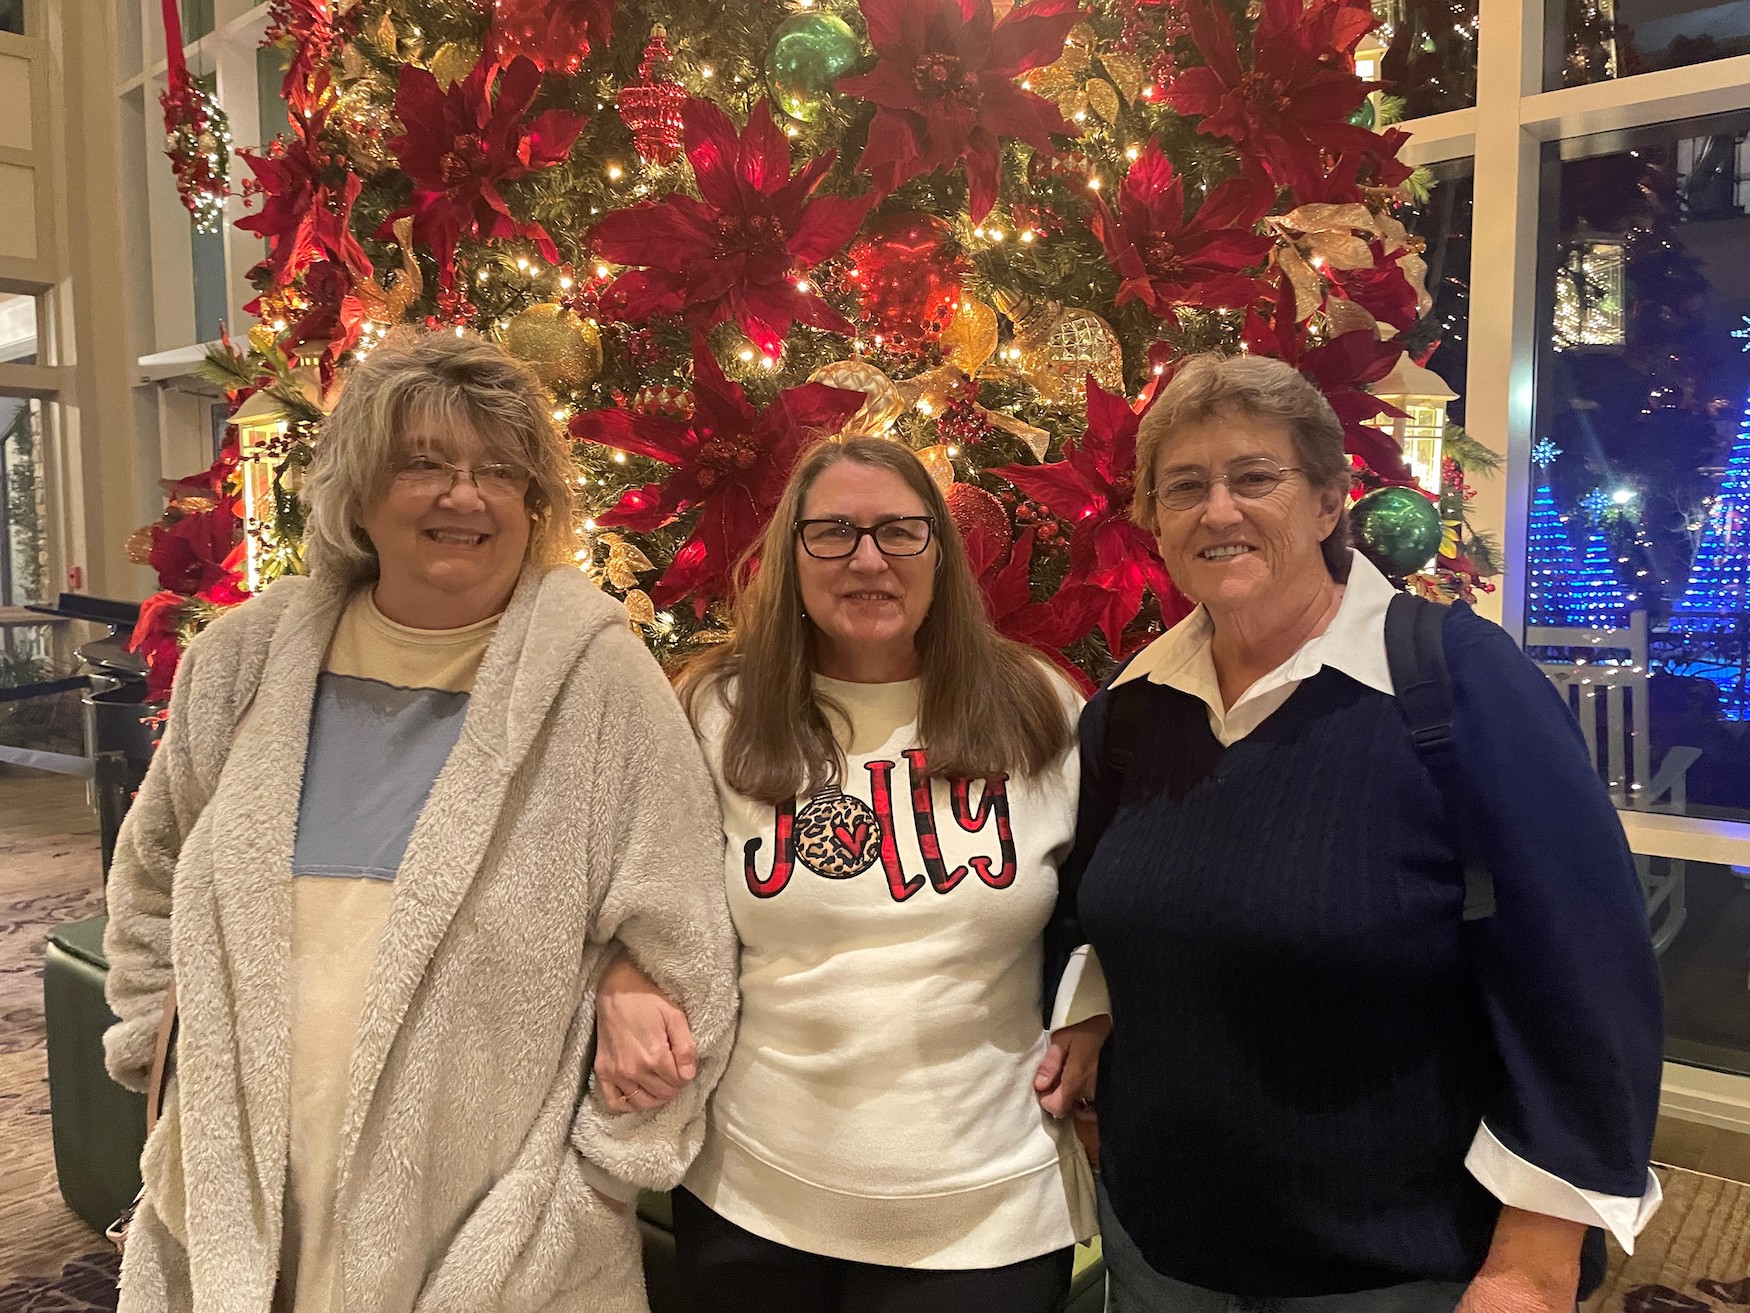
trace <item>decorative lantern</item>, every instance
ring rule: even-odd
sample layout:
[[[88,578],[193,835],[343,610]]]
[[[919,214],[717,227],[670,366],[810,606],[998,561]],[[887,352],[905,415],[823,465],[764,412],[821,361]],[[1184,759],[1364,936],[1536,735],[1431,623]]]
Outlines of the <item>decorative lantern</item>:
[[[238,428],[245,538],[245,585],[252,594],[261,587],[266,528],[274,523],[274,472],[284,458],[289,419],[285,406],[265,388],[254,392],[229,419]],[[290,374],[293,387],[326,412],[338,398],[338,386],[325,397],[322,391],[318,364],[328,343],[318,341],[300,345],[297,351],[298,363]]]
[[[1377,28],[1363,37],[1355,50],[1354,57],[1356,74],[1365,82],[1373,83],[1380,80],[1383,60],[1388,48]]]
[[[1447,423],[1447,403],[1458,397],[1436,373],[1417,364],[1407,353],[1401,356],[1392,371],[1370,389],[1375,396],[1405,413],[1405,417],[1380,417],[1370,423],[1396,439],[1419,486],[1436,495],[1440,492],[1444,433]]]

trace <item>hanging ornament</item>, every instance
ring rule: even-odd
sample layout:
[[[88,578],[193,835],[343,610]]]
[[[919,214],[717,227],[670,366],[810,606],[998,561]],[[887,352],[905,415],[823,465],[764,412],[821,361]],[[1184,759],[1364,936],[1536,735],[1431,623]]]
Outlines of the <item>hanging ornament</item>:
[[[1401,578],[1426,567],[1441,546],[1443,529],[1438,509],[1432,501],[1414,488],[1393,485],[1376,489],[1360,498],[1350,509],[1354,540],[1359,551],[1389,577]]]
[[[861,47],[853,28],[836,16],[804,12],[792,16],[779,25],[765,63],[766,84],[775,103],[789,116],[807,123],[817,121],[827,109],[836,80],[852,71],[861,59]]]
[[[694,399],[691,390],[673,385],[661,385],[643,388],[634,393],[628,407],[633,413],[641,416],[683,422],[690,420],[694,412]]]
[[[974,376],[996,351],[998,340],[998,320],[996,312],[983,302],[964,298],[958,303],[953,319],[940,336],[939,342],[945,361],[956,366],[969,376]]]
[[[632,134],[636,150],[647,163],[665,165],[675,159],[682,144],[681,108],[686,99],[686,91],[670,75],[671,55],[664,26],[658,24],[653,27],[638,70],[638,82],[622,87],[617,100],[618,113]]]
[[[492,16],[488,36],[488,47],[495,62],[506,67],[519,56],[529,58],[541,71],[567,77],[576,76],[594,44],[606,45],[613,4],[597,0],[492,0]]]
[[[846,879],[855,877],[871,867],[879,854],[882,831],[880,820],[870,806],[861,800],[844,794],[837,787],[829,787],[815,795],[795,817],[796,855],[801,862],[820,876],[831,879]]]
[[[935,339],[949,323],[960,298],[963,264],[949,224],[934,215],[911,211],[902,211],[880,217],[847,251],[854,267],[846,277],[856,290],[864,317],[871,322],[886,343],[906,349]]]
[[[226,116],[216,100],[193,80],[186,64],[178,0],[163,0],[162,9],[168,67],[166,87],[159,97],[166,127],[165,150],[170,159],[180,199],[191,215],[196,232],[217,233],[222,223],[229,191],[228,174],[232,141]]]
[[[427,67],[442,88],[446,90],[455,83],[465,79],[478,63],[482,53],[480,45],[472,40],[443,42],[435,51],[428,62]]]
[[[974,484],[955,482],[944,494],[952,519],[969,549],[992,559],[1004,554],[1003,550],[1013,537],[1013,531],[1007,511],[999,498],[985,489]]]
[[[808,382],[865,393],[869,400],[845,424],[839,433],[843,439],[887,436],[906,408],[906,404],[892,380],[881,370],[865,360],[846,360],[823,366],[808,377]]]
[[[997,304],[1015,326],[1016,369],[1047,402],[1080,405],[1086,397],[1086,377],[1091,373],[1098,384],[1109,392],[1121,393],[1124,387],[1122,348],[1111,327],[1100,317],[1088,310],[997,292]]]
[[[503,345],[514,355],[530,364],[549,388],[579,389],[587,386],[599,375],[603,362],[601,341],[598,327],[559,304],[545,303],[529,307],[512,318],[504,330]]]

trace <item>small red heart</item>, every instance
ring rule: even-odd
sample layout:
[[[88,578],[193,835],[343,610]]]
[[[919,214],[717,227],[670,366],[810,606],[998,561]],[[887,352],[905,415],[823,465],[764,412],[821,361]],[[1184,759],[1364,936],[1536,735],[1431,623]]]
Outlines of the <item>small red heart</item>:
[[[860,822],[853,831],[841,825],[834,828],[834,835],[849,853],[861,855],[869,836],[869,826],[867,822]]]

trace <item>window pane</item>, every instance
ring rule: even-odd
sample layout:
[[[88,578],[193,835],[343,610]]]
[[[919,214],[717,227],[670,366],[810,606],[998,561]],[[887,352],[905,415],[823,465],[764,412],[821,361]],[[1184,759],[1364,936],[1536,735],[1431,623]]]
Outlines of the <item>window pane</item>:
[[[1459,395],[1448,405],[1448,422],[1463,426],[1467,375],[1470,256],[1470,235],[1474,189],[1474,160],[1464,159],[1431,165],[1434,183],[1427,203],[1406,208],[1400,216],[1410,233],[1425,242],[1426,286],[1433,299],[1432,311],[1412,331],[1407,346],[1417,360],[1432,346],[1426,365]]]
[[[35,364],[40,362],[36,297],[30,295],[0,292],[0,363],[13,364]]]
[[[1738,0],[1547,0],[1549,21],[1545,88],[1551,90],[1663,69],[1686,66],[1750,52],[1750,6]]]
[[[45,521],[47,498],[42,446],[41,404],[35,401],[0,396],[0,607],[48,600],[48,544]]]
[[[211,33],[215,25],[213,0],[181,0],[180,7],[184,42],[192,43]]]
[[[1649,895],[1652,928],[1664,979],[1667,1032],[1666,1055],[1672,1060],[1750,1075],[1750,989],[1746,988],[1745,943],[1750,933],[1750,869],[1673,859],[1636,857]]]
[[[1387,95],[1403,100],[1402,118],[1415,118],[1469,107],[1476,103],[1478,13],[1477,0],[1389,0],[1383,4],[1376,0],[1374,11],[1382,17],[1382,26],[1376,36],[1386,44],[1378,70]],[[1367,38],[1356,58],[1363,74],[1373,38]]]
[[[0,32],[5,32],[22,35],[25,33],[25,0],[0,0]]]
[[[1750,283],[1742,253],[1750,243],[1750,115],[1738,114],[1551,146],[1545,156],[1539,390],[1527,553],[1528,646],[1580,715],[1598,764],[1622,807],[1734,819],[1750,818],[1750,456]]]
[[[286,53],[278,45],[263,45],[256,50],[257,94],[257,108],[260,139],[265,144],[288,129],[287,108],[281,94],[283,80],[290,61]]]

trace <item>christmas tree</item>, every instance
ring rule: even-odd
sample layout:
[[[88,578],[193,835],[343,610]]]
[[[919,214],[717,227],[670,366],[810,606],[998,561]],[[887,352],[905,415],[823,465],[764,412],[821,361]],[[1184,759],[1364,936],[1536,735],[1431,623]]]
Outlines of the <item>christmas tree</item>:
[[[1534,445],[1533,458],[1540,470],[1540,479],[1533,496],[1527,533],[1527,623],[1538,626],[1566,627],[1572,624],[1574,598],[1570,585],[1579,573],[1579,559],[1558,510],[1550,485],[1549,469],[1561,451],[1546,438]]]
[[[330,382],[399,322],[488,334],[537,368],[574,442],[589,519],[579,529],[577,559],[619,597],[660,656],[678,659],[721,636],[731,578],[805,442],[824,433],[886,434],[914,448],[947,492],[1001,629],[1096,674],[1185,614],[1148,537],[1129,522],[1137,418],[1184,355],[1214,348],[1278,355],[1317,381],[1341,417],[1365,487],[1410,479],[1394,441],[1369,423],[1396,413],[1366,390],[1388,373],[1429,307],[1418,243],[1393,213],[1414,180],[1397,155],[1405,134],[1354,123],[1369,94],[1353,55],[1376,22],[1366,0],[1030,0],[731,0],[711,7],[668,0],[273,0],[269,39],[287,52],[288,133],[246,162],[254,211],[238,226],[265,239],[254,328],[209,367],[251,414],[280,420],[271,443],[242,455],[268,464],[249,545],[261,579],[299,566],[296,487],[319,430],[322,390],[296,374],[300,360]],[[209,584],[163,597],[141,642],[157,648],[229,598]],[[1437,583],[1463,592],[1475,569],[1452,557]],[[234,474],[220,469],[217,495],[236,492]]]
[[[1612,552],[1600,527],[1594,525],[1590,529],[1575,573],[1569,583],[1568,625],[1593,629],[1617,629],[1627,624],[1628,595],[1617,574]]]
[[[1750,643],[1750,409],[1747,405],[1715,497],[1709,506],[1685,590],[1672,607],[1671,631],[1685,635],[1690,646],[1707,654],[1696,669],[1722,687],[1727,716],[1738,720],[1750,713],[1750,683],[1746,676]]]

